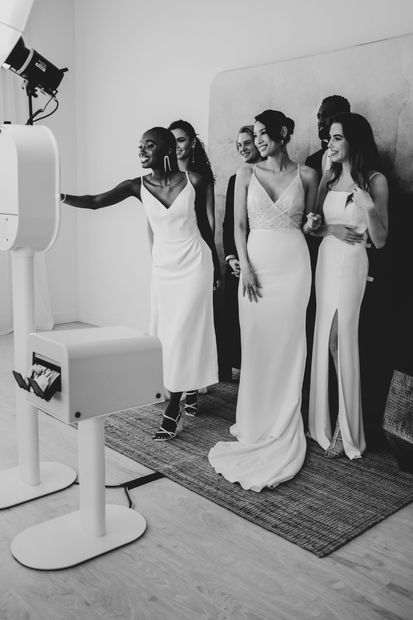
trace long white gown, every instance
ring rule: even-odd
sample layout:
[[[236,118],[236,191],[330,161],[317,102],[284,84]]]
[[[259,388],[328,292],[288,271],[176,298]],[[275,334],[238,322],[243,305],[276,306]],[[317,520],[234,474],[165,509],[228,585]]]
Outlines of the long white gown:
[[[209,452],[209,461],[215,470],[231,482],[239,482],[244,489],[260,491],[265,487],[273,488],[295,476],[302,466],[306,451],[306,442],[300,408],[302,383],[306,356],[305,317],[310,290],[311,274],[308,248],[300,227],[305,206],[305,194],[299,172],[277,201],[273,202],[253,171],[249,185],[247,203],[250,232],[247,245],[249,259],[261,285],[262,298],[256,303],[242,296],[240,281],[239,298],[242,362],[235,424],[229,430],[239,441],[217,443]]]
[[[368,261],[365,242],[351,245],[331,235],[327,235],[320,244],[316,272],[316,300],[317,306],[311,372],[309,411],[309,435],[318,442],[322,448],[327,449],[331,441],[333,432],[330,419],[328,389],[329,338],[334,317],[337,311],[338,325],[338,417],[345,453],[351,459],[360,458],[365,448],[365,441],[362,418],[359,360],[358,333],[359,315],[368,275]],[[355,227],[357,232],[363,233],[367,239],[367,217],[364,211],[351,201],[345,206],[350,192],[332,190],[327,193],[323,208],[326,224],[342,224]]]
[[[168,209],[148,190],[142,180],[141,199],[153,232],[152,258],[153,262],[151,296],[151,321],[150,332],[159,337],[162,345],[164,385],[171,392],[182,392],[213,384],[218,381],[218,371],[216,341],[213,317],[213,264],[211,251],[201,235],[197,223],[195,208],[195,191],[187,174],[187,183]]]

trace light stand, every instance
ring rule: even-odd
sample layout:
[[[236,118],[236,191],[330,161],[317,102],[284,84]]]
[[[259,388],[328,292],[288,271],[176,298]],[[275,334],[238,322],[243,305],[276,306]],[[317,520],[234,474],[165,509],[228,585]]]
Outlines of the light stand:
[[[29,119],[28,117],[27,125],[33,125],[33,97],[37,97],[37,95],[36,88],[32,86],[28,81],[26,84],[26,92],[28,99]]]

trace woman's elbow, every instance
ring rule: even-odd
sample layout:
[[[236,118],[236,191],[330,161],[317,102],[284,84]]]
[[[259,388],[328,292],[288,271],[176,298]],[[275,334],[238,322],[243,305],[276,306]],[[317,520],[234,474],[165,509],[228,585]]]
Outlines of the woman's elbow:
[[[378,237],[374,240],[373,239],[373,243],[376,249],[382,249],[386,244],[388,234],[389,233],[385,232],[383,234]]]
[[[88,208],[92,210],[97,210],[107,205],[105,205],[103,200],[100,196],[96,195],[92,195],[88,197]]]

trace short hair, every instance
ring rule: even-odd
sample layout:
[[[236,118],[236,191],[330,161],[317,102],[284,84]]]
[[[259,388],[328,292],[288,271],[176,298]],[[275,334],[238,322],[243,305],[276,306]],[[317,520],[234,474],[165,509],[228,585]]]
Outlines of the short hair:
[[[343,96],[334,94],[336,95],[331,95],[326,97],[322,100],[322,104],[326,104],[332,107],[337,111],[334,113],[350,113],[351,107],[349,101]]]
[[[266,110],[255,117],[255,120],[262,123],[265,127],[267,132],[271,139],[279,143],[283,141],[284,145],[289,142],[290,138],[294,131],[295,124],[293,120],[280,111],[270,110]],[[287,130],[287,135],[283,138],[281,135],[281,128],[284,126]]]
[[[251,138],[253,142],[254,140],[254,130],[253,125],[245,125],[241,126],[237,133],[237,138],[236,136],[235,145],[238,152],[238,138],[241,133],[247,133]]]

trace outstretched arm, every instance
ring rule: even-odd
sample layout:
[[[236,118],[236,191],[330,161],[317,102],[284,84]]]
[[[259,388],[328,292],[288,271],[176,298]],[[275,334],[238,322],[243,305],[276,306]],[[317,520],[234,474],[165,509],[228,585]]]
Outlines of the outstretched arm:
[[[61,198],[64,203],[74,207],[94,210],[113,205],[118,203],[132,196],[137,197],[140,201],[140,179],[124,181],[108,191],[94,195],[84,195],[80,196],[67,194],[61,194]]]

